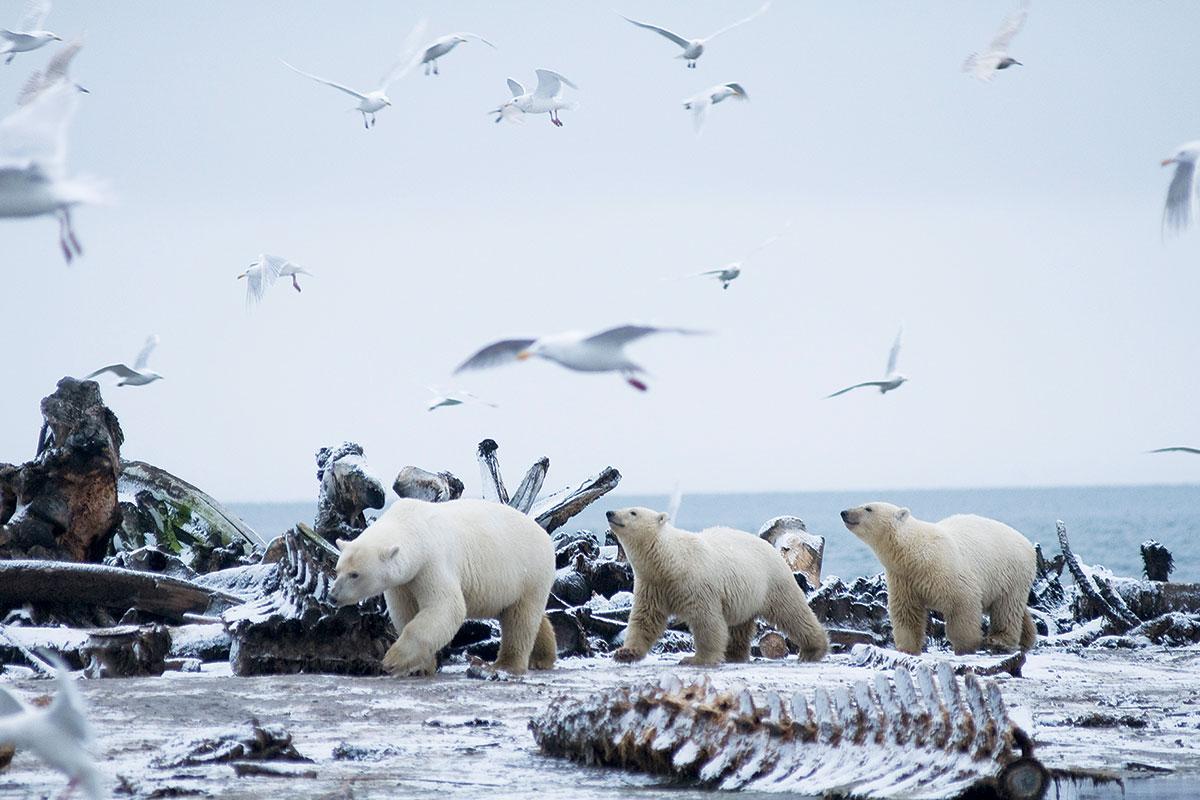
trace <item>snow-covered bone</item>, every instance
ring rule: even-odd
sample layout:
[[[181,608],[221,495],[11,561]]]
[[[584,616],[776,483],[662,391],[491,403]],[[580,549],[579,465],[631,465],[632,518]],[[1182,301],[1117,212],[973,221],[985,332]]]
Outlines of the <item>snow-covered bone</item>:
[[[317,477],[320,486],[314,530],[330,543],[338,538],[353,539],[368,526],[363,510],[383,508],[386,498],[384,485],[368,468],[361,445],[351,442],[346,442],[335,448],[322,448],[316,453]]]

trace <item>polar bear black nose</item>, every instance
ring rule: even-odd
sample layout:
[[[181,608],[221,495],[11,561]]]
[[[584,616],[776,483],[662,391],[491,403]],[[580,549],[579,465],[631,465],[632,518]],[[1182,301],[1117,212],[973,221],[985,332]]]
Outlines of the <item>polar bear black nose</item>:
[[[840,512],[840,515],[844,523],[853,524],[857,521],[854,514],[852,510],[848,509]]]
[[[614,511],[611,510],[606,512],[606,518],[610,521],[612,521],[615,515]]]

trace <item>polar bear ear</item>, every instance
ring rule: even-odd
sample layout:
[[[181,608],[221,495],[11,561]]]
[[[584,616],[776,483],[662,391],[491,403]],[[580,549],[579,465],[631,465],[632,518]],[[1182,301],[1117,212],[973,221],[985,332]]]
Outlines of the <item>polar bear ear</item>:
[[[895,521],[898,523],[902,523],[909,519],[910,515],[910,510],[907,508],[900,508],[895,513]]]
[[[658,514],[657,520],[660,528],[668,524],[670,518],[669,514],[663,512]]]
[[[380,552],[380,559],[383,561],[387,561],[395,558],[400,554],[401,548],[399,545],[395,545]]]
[[[345,547],[351,542],[340,538],[335,539],[336,548],[340,551],[345,549]]]

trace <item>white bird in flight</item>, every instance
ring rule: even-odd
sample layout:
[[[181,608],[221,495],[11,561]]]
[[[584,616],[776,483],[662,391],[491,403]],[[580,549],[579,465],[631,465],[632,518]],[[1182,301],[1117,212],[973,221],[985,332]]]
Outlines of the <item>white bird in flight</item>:
[[[1156,454],[1160,453],[1177,452],[1200,455],[1200,448],[1185,446],[1174,446],[1170,447],[1160,448],[1149,451],[1151,453]]]
[[[67,263],[83,252],[72,226],[71,211],[75,205],[102,202],[103,193],[96,182],[85,178],[68,178],[66,174],[67,129],[77,104],[78,93],[74,87],[61,82],[42,91],[0,122],[0,218],[16,218],[54,215],[58,220],[60,246]]]
[[[433,396],[427,404],[427,411],[433,411],[438,408],[456,406],[471,403],[476,403],[497,409],[497,404],[482,399],[470,392],[463,390],[443,391],[433,387],[427,387]]]
[[[393,83],[408,73],[417,63],[415,42],[424,34],[425,24],[423,20],[416,25],[407,38],[401,55],[385,75],[381,79],[379,85],[373,90],[362,92],[301,70],[286,61],[281,61],[285,66],[303,76],[346,93],[359,101],[355,109],[362,114],[365,129],[375,126],[376,113],[385,107],[391,106],[392,102],[387,93]]]
[[[514,339],[498,341],[483,348],[467,359],[455,370],[455,374],[468,370],[494,367],[538,357],[575,371],[586,372],[619,372],[630,385],[641,391],[646,391],[648,386],[636,376],[646,373],[642,367],[630,360],[624,349],[630,343],[649,335],[663,333],[694,335],[703,332],[685,329],[630,324],[620,326],[592,334],[572,331],[545,336],[535,339]]]
[[[49,61],[45,69],[36,71],[30,75],[18,96],[17,102],[18,106],[27,105],[43,92],[62,84],[72,85],[78,92],[89,93],[87,89],[71,81],[69,73],[70,63],[84,45],[82,39],[75,39],[58,50]]]
[[[693,273],[684,277],[712,277],[721,283],[723,289],[728,289],[730,284],[741,275],[744,265],[751,257],[765,249],[783,237],[790,225],[790,220],[780,233],[770,236],[750,251],[738,261],[731,262],[720,268]]]
[[[523,85],[511,77],[506,80],[513,97],[508,101],[490,112],[497,115],[494,121],[498,123],[502,120],[521,121],[521,115],[548,113],[551,121],[555,126],[562,127],[563,123],[558,119],[558,111],[576,108],[576,103],[562,99],[563,84],[577,90],[576,85],[561,74],[545,69],[535,69],[538,81],[536,88],[531,92],[526,91]]]
[[[1192,141],[1179,146],[1174,154],[1161,162],[1162,166],[1175,165],[1175,171],[1167,193],[1162,224],[1164,233],[1177,233],[1186,229],[1193,219],[1196,202],[1197,187],[1196,180],[1196,163],[1200,155],[1200,141]]]
[[[1011,57],[1008,52],[1011,42],[1024,26],[1028,13],[1028,3],[1026,2],[1015,12],[1007,18],[986,50],[981,53],[972,53],[964,62],[962,67],[963,71],[982,81],[991,81],[997,71],[1003,70],[1015,65],[1023,66],[1022,62]]]
[[[26,5],[25,13],[19,23],[12,29],[0,29],[0,55],[7,54],[5,64],[10,64],[18,53],[36,50],[53,41],[62,41],[62,37],[43,28],[50,9],[50,0],[30,0]]]
[[[267,290],[281,277],[290,277],[295,291],[302,292],[298,280],[299,275],[312,275],[312,273],[285,258],[267,254],[260,254],[247,270],[235,277],[247,280],[246,303],[248,307],[262,301]]]
[[[117,386],[142,386],[164,378],[161,374],[146,368],[149,357],[159,342],[158,335],[151,335],[147,339],[132,368],[123,363],[116,363],[101,368],[87,375],[85,379],[91,379],[106,372],[111,373],[121,378]]]
[[[732,97],[739,100],[748,100],[748,94],[740,83],[732,82],[713,86],[694,96],[683,101],[683,108],[692,112],[693,125],[697,135],[701,132],[710,109],[714,105]]]
[[[8,744],[36,755],[42,761],[65,775],[70,780],[64,798],[79,786],[91,800],[99,800],[110,796],[104,784],[104,777],[90,751],[94,740],[93,732],[85,714],[85,706],[64,663],[58,657],[47,655],[55,667],[56,694],[45,709],[28,706],[12,694],[6,687],[0,685],[0,744]]]
[[[438,59],[452,51],[457,45],[468,42],[472,39],[482,42],[492,48],[497,49],[493,43],[479,35],[467,32],[456,32],[439,38],[428,44],[422,51],[419,62],[425,66],[424,75],[439,75]]]
[[[770,5],[769,0],[757,11],[745,18],[737,21],[703,38],[686,38],[664,28],[632,19],[621,15],[623,19],[638,27],[655,32],[683,48],[683,52],[675,57],[684,59],[688,68],[695,68],[697,59],[703,54],[706,46],[715,38],[729,31],[753,20],[767,11]]]
[[[903,331],[902,327],[898,332],[890,351],[887,364],[887,371],[885,377],[881,380],[863,382],[848,387],[828,395],[827,399],[841,395],[858,388],[869,387],[878,387],[881,394],[894,390],[908,380],[905,376],[896,372],[897,359],[900,350]]]

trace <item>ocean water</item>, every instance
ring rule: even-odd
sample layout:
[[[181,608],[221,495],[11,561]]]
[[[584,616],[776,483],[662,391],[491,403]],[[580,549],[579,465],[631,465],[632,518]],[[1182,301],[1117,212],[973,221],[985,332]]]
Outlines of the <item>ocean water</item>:
[[[1120,575],[1141,575],[1140,542],[1155,538],[1173,552],[1176,568],[1171,580],[1200,582],[1200,485],[1171,486],[1140,486],[913,490],[684,495],[678,519],[679,527],[695,530],[716,524],[756,532],[767,519],[784,514],[802,517],[810,531],[826,537],[823,574],[850,578],[878,573],[881,568],[871,551],[844,528],[838,515],[841,509],[873,500],[885,500],[909,507],[919,519],[936,520],[954,513],[975,513],[1001,520],[1042,545],[1048,556],[1059,552],[1055,528],[1056,519],[1065,521],[1074,551],[1084,563],[1105,565]],[[316,503],[243,503],[229,506],[266,539],[301,521],[312,522]],[[604,510],[633,505],[666,509],[667,496],[612,494],[600,500],[572,521],[571,527],[605,531]]]

